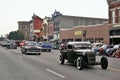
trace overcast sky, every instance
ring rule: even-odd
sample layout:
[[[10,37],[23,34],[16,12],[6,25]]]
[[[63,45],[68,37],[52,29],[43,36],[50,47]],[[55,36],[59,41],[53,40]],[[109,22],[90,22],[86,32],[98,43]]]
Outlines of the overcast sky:
[[[0,34],[4,35],[9,33],[10,31],[14,31],[18,29],[18,21],[28,21],[32,19],[31,16],[32,18],[33,13],[34,13],[40,17],[43,18],[46,16],[51,17],[51,15],[55,10],[60,11],[63,15],[80,16],[87,17],[104,18],[108,18],[108,7],[107,0],[0,0]]]

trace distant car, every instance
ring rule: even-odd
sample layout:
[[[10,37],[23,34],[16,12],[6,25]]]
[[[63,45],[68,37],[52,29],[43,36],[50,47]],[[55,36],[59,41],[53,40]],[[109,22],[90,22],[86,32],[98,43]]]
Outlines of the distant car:
[[[58,45],[56,43],[52,43],[52,48],[54,49],[58,49]]]
[[[102,43],[92,43],[92,50],[96,53],[94,54],[98,54],[100,49],[99,48],[104,44]]]
[[[10,43],[7,41],[2,41],[1,46],[4,47],[8,47],[6,46]]]
[[[107,45],[105,44],[99,48],[100,55],[104,54],[107,55],[108,51],[113,48],[113,45]]]
[[[108,49],[106,54],[109,56],[111,56],[119,47],[120,49],[120,44],[117,44],[113,46],[113,48]]]
[[[107,69],[108,65],[108,61],[106,57],[102,57],[100,62],[96,62],[96,59],[95,54],[92,50],[92,46],[91,43],[87,42],[68,42],[66,45],[66,49],[60,50],[60,54],[61,53],[59,58],[60,60],[60,64],[64,64],[64,61],[67,60],[68,62],[69,63],[76,64],[76,65],[78,69],[78,70],[82,70],[84,68],[82,67],[88,66],[101,65],[102,69]]]
[[[9,42],[6,47],[8,49],[17,49],[17,44],[14,42]]]
[[[21,52],[25,54],[36,54],[40,55],[41,53],[39,46],[38,47],[37,42],[32,41],[29,41],[25,42],[25,43],[21,48]]]
[[[41,51],[47,51],[51,52],[52,48],[52,44],[49,42],[38,42],[38,45],[41,49]]]
[[[24,40],[20,42],[19,41],[19,45],[20,47],[24,46],[25,43],[29,41]]]

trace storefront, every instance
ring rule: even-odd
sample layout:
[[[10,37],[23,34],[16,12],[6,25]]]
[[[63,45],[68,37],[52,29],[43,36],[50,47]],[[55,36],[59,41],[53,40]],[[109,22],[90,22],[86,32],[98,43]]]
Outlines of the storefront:
[[[120,42],[120,28],[114,28],[110,30],[110,43],[113,44],[119,44]]]
[[[108,23],[104,23],[102,24],[95,25],[85,26],[80,26],[76,27],[76,26],[72,28],[63,30],[60,31],[60,40],[61,42],[76,41],[89,41],[93,43],[98,42],[102,42],[103,44],[103,42],[107,44],[110,44],[110,40],[109,31],[111,27],[110,26]]]

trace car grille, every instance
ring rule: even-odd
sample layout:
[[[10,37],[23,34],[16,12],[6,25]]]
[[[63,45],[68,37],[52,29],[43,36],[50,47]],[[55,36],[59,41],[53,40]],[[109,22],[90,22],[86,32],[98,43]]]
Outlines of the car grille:
[[[40,49],[36,48],[31,48],[26,51],[28,52],[40,52]]]
[[[92,52],[87,52],[88,64],[93,65],[95,64],[96,59],[95,58],[95,54]]]

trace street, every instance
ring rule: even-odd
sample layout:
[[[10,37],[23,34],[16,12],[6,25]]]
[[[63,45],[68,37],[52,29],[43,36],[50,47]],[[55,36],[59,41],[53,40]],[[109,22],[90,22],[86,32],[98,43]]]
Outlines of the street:
[[[120,59],[118,58],[112,58],[108,57],[108,59],[109,65],[107,70],[103,70],[100,65],[94,66],[95,67],[91,69],[89,68],[84,68],[83,70],[79,70],[74,66],[70,64],[66,63],[64,65],[60,65],[59,62],[59,50],[52,50],[52,52],[41,52],[41,55],[26,55],[21,53],[20,48],[16,49],[8,49],[1,47],[0,48],[0,80],[120,80]],[[98,59],[102,56],[97,56],[97,60]]]

